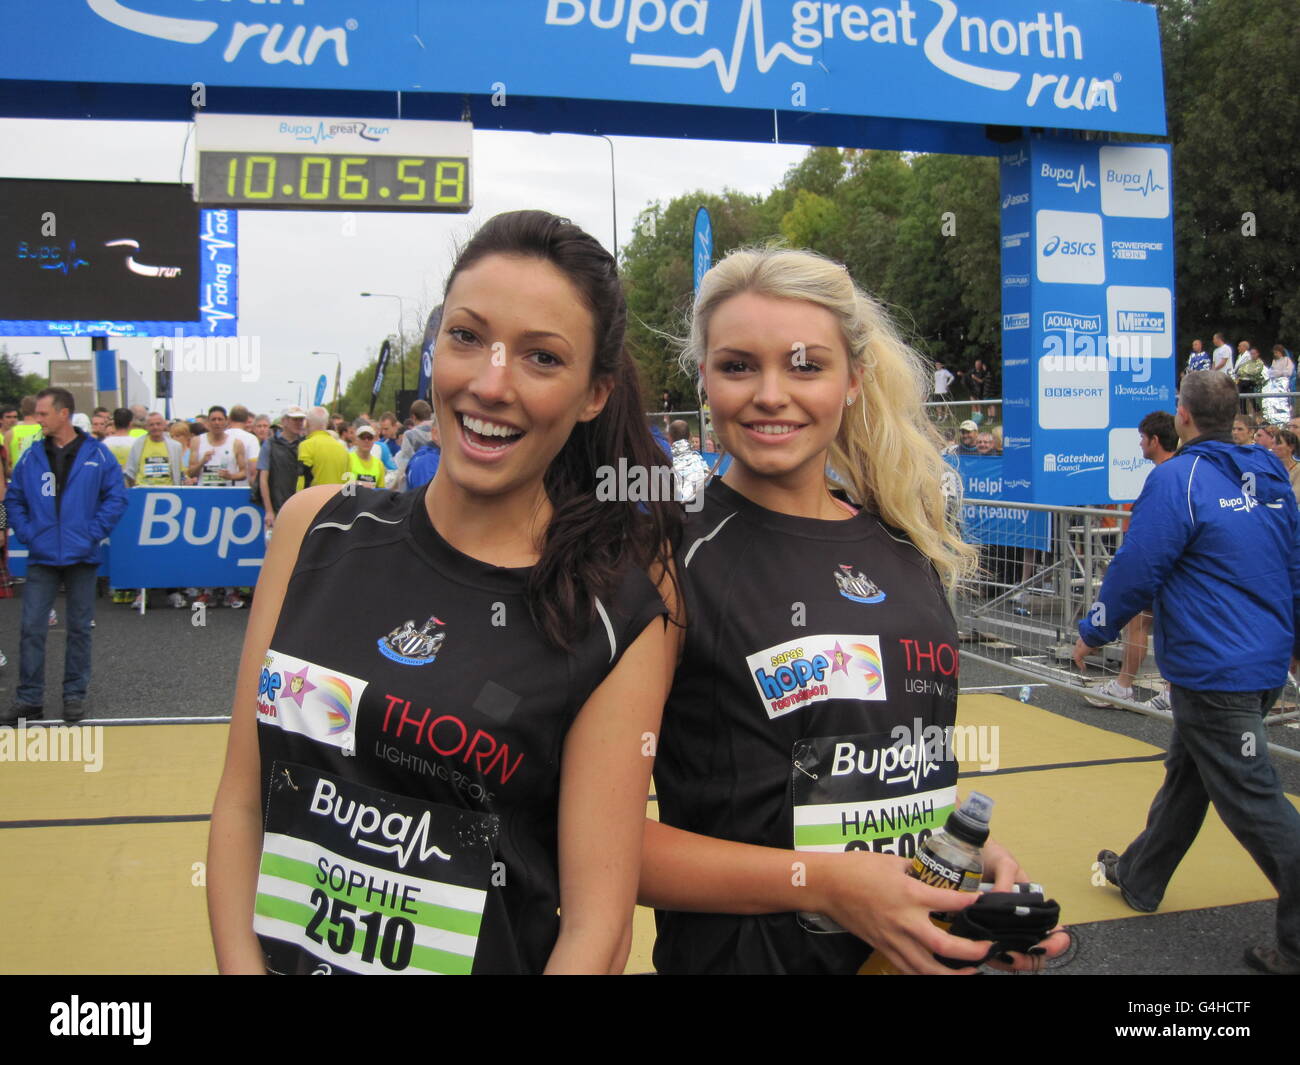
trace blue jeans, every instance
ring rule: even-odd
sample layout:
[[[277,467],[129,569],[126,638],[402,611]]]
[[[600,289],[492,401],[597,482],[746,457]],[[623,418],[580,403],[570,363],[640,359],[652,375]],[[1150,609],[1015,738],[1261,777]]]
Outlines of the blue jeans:
[[[67,597],[65,616],[67,635],[63,689],[63,701],[84,701],[91,675],[91,621],[93,617],[98,564],[88,563],[59,567],[29,564],[22,596],[20,660],[20,679],[15,701],[22,706],[39,707],[43,705],[46,643],[49,631],[48,615],[54,604],[61,580],[66,587]]]
[[[1267,751],[1267,733],[1262,721],[1282,689],[1250,692],[1193,691],[1171,684],[1171,697],[1175,726],[1166,761],[1166,777],[1153,802],[1145,829],[1120,857],[1117,874],[1128,896],[1137,904],[1154,909],[1162,899],[1169,880],[1197,836],[1210,801],[1233,836],[1242,844],[1278,892],[1277,919],[1278,948],[1287,958],[1300,961],[1300,812],[1286,799]]]

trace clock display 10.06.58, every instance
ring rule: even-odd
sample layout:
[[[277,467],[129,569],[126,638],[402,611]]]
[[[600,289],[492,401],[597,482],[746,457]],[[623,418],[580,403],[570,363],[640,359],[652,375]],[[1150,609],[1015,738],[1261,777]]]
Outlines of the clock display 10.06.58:
[[[336,209],[364,209],[465,212],[472,209],[468,158],[442,157],[215,151],[199,153],[197,199],[200,204],[255,208]]]

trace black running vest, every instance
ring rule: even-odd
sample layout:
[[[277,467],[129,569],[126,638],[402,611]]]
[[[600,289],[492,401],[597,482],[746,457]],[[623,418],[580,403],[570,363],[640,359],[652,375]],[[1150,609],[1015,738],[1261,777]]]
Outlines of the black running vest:
[[[686,643],[665,713],[654,774],[662,822],[698,834],[758,845],[828,851],[866,848],[906,856],[944,820],[955,795],[956,762],[944,759],[944,727],[954,724],[958,670],[956,626],[931,563],[902,535],[865,510],[847,520],[815,520],[784,515],[761,508],[718,480],[707,487],[704,507],[687,521],[679,569],[687,612]],[[666,973],[853,973],[871,952],[865,943],[814,914],[733,915],[658,911],[655,966]]]
[[[557,809],[563,740],[578,711],[647,624],[665,608],[645,573],[629,572],[570,656],[545,643],[530,618],[524,593],[528,570],[498,568],[466,556],[444,541],[428,520],[423,489],[405,493],[358,489],[341,492],[322,508],[303,540],[259,681],[257,709],[265,831],[254,922],[270,971],[308,973],[533,973],[542,971],[558,935]]]

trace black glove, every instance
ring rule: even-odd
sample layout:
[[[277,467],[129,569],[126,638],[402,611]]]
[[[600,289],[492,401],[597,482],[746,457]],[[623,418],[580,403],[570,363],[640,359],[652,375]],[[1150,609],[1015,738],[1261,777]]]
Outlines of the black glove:
[[[1031,885],[1017,885],[1018,890],[1010,892],[983,891],[975,903],[956,914],[949,933],[973,940],[991,940],[992,946],[982,962],[995,958],[1001,961],[1010,960],[1003,957],[1008,951],[1032,954],[1045,954],[1044,948],[1035,946],[1059,923],[1060,907],[1055,900],[1045,899],[1042,891],[1023,890]],[[934,955],[940,962],[951,968],[965,968],[978,963]]]

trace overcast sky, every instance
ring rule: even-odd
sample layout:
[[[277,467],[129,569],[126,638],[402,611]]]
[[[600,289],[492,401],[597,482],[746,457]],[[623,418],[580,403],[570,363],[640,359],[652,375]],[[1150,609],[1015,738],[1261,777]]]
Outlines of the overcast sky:
[[[403,296],[407,337],[417,332],[416,311],[436,303],[455,243],[499,211],[538,207],[569,217],[611,248],[613,237],[609,142],[591,136],[474,132],[474,210],[467,215],[356,213],[354,236],[342,235],[341,214],[330,212],[241,211],[239,217],[239,333],[257,339],[261,360],[259,379],[243,383],[238,373],[177,374],[173,412],[190,414],[213,403],[243,403],[258,412],[277,410],[299,398],[298,380],[312,383],[301,390],[306,398],[320,372],[328,373],[332,392],[335,358],[312,357],[313,350],[341,352],[344,382],[371,358],[385,335],[397,331],[398,301],[358,296],[362,290]],[[193,138],[186,147],[187,124],[0,120],[0,176],[91,180],[192,181]],[[613,138],[619,246],[627,243],[637,214],[650,203],[698,189],[767,193],[805,153],[805,147],[618,137]],[[38,352],[22,358],[25,370],[48,374],[48,360],[65,358],[59,338],[0,338],[10,352]],[[118,338],[113,344],[153,387],[151,340]],[[90,340],[78,338],[66,341],[72,358],[88,358]]]

